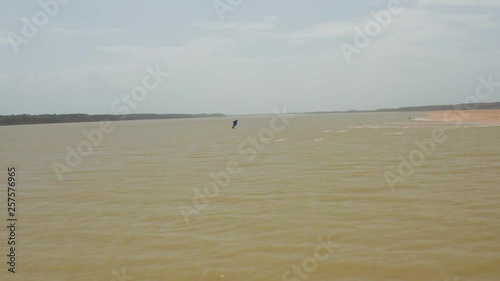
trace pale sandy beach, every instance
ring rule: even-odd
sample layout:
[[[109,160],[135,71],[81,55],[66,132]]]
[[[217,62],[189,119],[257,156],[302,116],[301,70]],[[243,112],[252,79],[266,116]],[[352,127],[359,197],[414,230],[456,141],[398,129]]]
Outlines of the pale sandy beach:
[[[455,122],[459,121],[467,123],[500,123],[500,109],[493,109],[491,110],[473,110],[451,111],[453,110],[446,111],[442,111],[428,112],[430,121]]]

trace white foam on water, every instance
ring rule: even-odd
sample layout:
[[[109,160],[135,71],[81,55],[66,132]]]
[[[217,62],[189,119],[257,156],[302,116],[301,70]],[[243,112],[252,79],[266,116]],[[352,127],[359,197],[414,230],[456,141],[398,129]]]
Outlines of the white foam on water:
[[[415,121],[432,121],[432,119],[428,118],[421,117],[419,118],[412,119]]]
[[[400,129],[403,127],[401,126],[394,125],[392,126],[377,126],[369,125],[365,125],[363,126],[359,126],[351,127],[349,128],[356,129]]]

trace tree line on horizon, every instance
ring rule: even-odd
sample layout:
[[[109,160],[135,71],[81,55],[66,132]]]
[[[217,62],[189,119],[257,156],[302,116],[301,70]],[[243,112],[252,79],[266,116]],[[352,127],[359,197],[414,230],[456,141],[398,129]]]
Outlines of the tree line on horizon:
[[[217,117],[224,117],[225,115],[220,113],[210,114],[201,113],[203,114],[140,114],[118,115],[100,115],[78,114],[51,114],[33,115],[29,114],[13,115],[0,115],[0,126],[15,125],[45,124],[62,123],[90,122],[111,121],[119,121],[142,120],[165,119],[194,118]]]
[[[439,105],[421,106],[417,106],[394,108],[385,108],[373,110],[359,110],[337,111],[330,111],[308,112],[311,113],[354,113],[377,112],[408,112],[431,111],[436,111],[459,110],[479,110],[496,109],[500,109],[500,102],[493,102],[491,103],[474,103],[468,104],[446,105]]]
[[[226,115],[219,113],[209,114],[204,113],[200,114],[139,114],[117,115],[108,115],[104,114],[100,115],[78,114],[51,114],[33,115],[29,114],[13,115],[0,115],[0,126],[17,125],[43,124],[64,123],[90,122],[111,121],[149,120],[160,119],[200,118],[211,117],[225,117]],[[373,112],[406,112],[429,111],[439,111],[467,109],[475,109],[479,110],[494,109],[500,109],[500,102],[493,102],[491,103],[481,103],[469,104],[447,105],[415,106],[410,107],[390,108],[385,108],[374,110],[360,110],[338,111],[332,111],[310,112],[311,113],[350,113]]]
[[[491,103],[475,103],[467,104],[447,105],[443,105],[421,106],[403,107],[395,109],[380,109],[374,110],[377,112],[383,112],[406,111],[435,111],[458,110],[473,110],[471,109],[477,110],[496,109],[500,109],[500,102],[493,102]]]

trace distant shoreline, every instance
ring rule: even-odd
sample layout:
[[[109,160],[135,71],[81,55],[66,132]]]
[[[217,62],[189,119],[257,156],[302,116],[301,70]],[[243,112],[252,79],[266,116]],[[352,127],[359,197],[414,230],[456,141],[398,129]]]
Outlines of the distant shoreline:
[[[237,116],[246,116],[269,115],[267,114],[251,114],[229,115],[219,113],[207,114],[204,113],[200,114],[142,114],[112,115],[108,114],[100,115],[78,114],[54,114],[32,115],[28,114],[16,115],[0,115],[0,126],[25,125],[50,124],[73,123],[95,122],[106,121],[122,121],[145,120],[181,119],[196,118],[201,118]],[[451,111],[460,111],[473,112],[470,114],[461,114],[464,116],[469,116],[468,119],[462,118],[465,122],[487,122],[500,123],[496,116],[500,116],[500,102],[494,102],[492,103],[462,104],[452,105],[439,105],[376,109],[378,110],[360,110],[338,111],[297,112],[292,114],[309,114],[360,113],[370,113],[409,112],[428,113],[429,117],[429,121],[444,121],[445,117],[449,116]],[[484,111],[495,111],[493,113],[478,114]]]
[[[182,119],[199,118],[204,118],[225,117],[226,115],[218,113],[213,114],[140,114],[118,115],[99,115],[77,114],[54,114],[32,115],[27,114],[17,115],[0,115],[0,126],[29,125],[54,124],[71,123],[99,122],[102,121],[123,121],[146,120]]]
[[[428,116],[425,121],[440,122],[450,122],[457,123],[455,122],[468,123],[477,123],[496,124],[500,124],[500,109],[490,109],[486,110],[446,111],[427,112]]]
[[[388,112],[427,112],[448,111],[469,110],[471,108],[470,110],[489,110],[500,109],[500,102],[493,102],[491,103],[481,103],[467,104],[445,105],[417,106],[408,107],[392,108],[386,108],[374,110],[360,110],[338,111],[322,111],[299,113],[295,114],[315,114],[338,113],[365,113]]]

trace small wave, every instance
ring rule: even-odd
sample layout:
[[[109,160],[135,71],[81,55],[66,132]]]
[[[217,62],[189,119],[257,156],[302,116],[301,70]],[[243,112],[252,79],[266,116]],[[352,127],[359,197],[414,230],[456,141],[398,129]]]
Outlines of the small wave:
[[[277,142],[280,142],[285,140],[287,139],[278,139],[273,141]]]
[[[397,132],[393,133],[388,134],[390,135],[402,135],[405,133],[401,132]]]
[[[341,131],[336,131],[336,133],[344,133],[348,131],[346,130],[339,130]]]
[[[360,126],[350,127],[353,129],[388,129],[401,128],[401,126],[379,126],[367,125],[363,125],[365,126]]]
[[[415,118],[412,120],[419,121],[431,121],[433,120],[429,118],[425,118],[421,117],[419,118]]]
[[[319,139],[314,139],[314,141],[321,141],[325,139],[323,138],[317,138]]]

